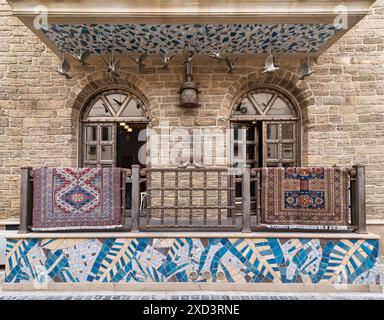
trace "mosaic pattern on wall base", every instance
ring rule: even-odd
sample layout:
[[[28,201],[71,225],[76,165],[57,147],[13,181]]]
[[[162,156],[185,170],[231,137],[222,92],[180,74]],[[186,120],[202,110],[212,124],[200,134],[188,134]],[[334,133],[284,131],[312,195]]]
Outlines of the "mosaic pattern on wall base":
[[[33,283],[37,281],[48,283],[88,283],[197,282],[242,283],[295,283],[318,284],[377,284],[380,278],[377,271],[378,255],[378,240],[340,239],[335,240],[329,239],[241,238],[95,238],[91,239],[7,239],[6,273],[5,283]]]

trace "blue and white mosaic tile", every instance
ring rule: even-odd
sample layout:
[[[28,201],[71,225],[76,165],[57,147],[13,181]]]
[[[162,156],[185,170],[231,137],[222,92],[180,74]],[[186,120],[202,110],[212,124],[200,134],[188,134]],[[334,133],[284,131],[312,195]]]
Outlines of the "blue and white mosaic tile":
[[[33,283],[42,279],[48,283],[93,283],[182,282],[269,283],[349,284],[377,284],[379,280],[378,255],[378,240],[365,240],[349,239],[337,240],[264,238],[266,239],[204,238],[109,238],[105,239],[29,239],[23,240],[11,239],[7,241],[6,272],[5,283]],[[196,272],[196,277],[191,277],[192,270]]]
[[[209,53],[213,50],[218,50],[225,44],[229,45],[226,51],[230,53],[244,53],[251,54],[268,52],[269,48],[278,53],[285,53],[306,52],[315,53],[331,38],[335,35],[338,30],[333,24],[234,24],[228,25],[220,24],[192,25],[188,24],[182,25],[167,24],[161,25],[131,24],[120,24],[116,25],[104,24],[79,24],[75,25],[63,24],[51,24],[47,30],[43,30],[48,38],[63,52],[77,53],[87,47],[93,54],[110,52],[125,53],[135,52],[144,49],[150,53],[155,53],[166,50],[171,53],[181,52],[187,39],[197,53]]]

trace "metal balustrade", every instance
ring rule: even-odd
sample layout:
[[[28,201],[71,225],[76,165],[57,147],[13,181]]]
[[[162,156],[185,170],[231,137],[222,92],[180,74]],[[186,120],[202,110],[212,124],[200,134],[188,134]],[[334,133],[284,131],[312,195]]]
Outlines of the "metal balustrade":
[[[120,231],[129,231],[133,232],[154,230],[161,231],[177,231],[181,230],[200,231],[218,231],[223,230],[248,232],[265,230],[259,223],[261,219],[261,168],[243,168],[240,174],[233,174],[228,167],[197,167],[175,168],[147,168],[141,169],[137,164],[130,169],[122,169],[122,182],[121,193],[125,195],[126,179],[130,179],[131,186],[131,203],[130,216],[126,221],[126,227]],[[365,165],[355,165],[347,170],[348,174],[348,189],[347,206],[349,210],[349,217],[348,230],[362,233],[366,232]],[[32,222],[33,200],[33,185],[32,168],[24,166],[21,170],[20,191],[20,233],[29,233]],[[236,203],[235,183],[241,184],[242,193],[239,207]],[[146,186],[146,204],[144,207],[140,191],[140,186]],[[255,184],[255,194],[251,197],[251,183]],[[122,210],[126,210],[125,197],[123,195]],[[196,176],[200,177],[197,184],[193,181]],[[211,204],[210,199],[217,199]],[[217,184],[212,185],[216,180]]]
[[[142,169],[139,176],[139,167],[132,166],[132,184],[136,186],[135,191],[132,195],[132,218],[134,230],[154,230],[158,229],[165,230],[183,229],[194,230],[242,230],[241,216],[235,215],[234,176],[229,174],[227,167],[220,167],[198,168],[194,167],[178,168],[156,168]],[[143,178],[146,179],[147,189],[147,206],[140,211],[137,192],[137,186]],[[195,176],[199,176],[199,184],[195,183],[198,178]]]

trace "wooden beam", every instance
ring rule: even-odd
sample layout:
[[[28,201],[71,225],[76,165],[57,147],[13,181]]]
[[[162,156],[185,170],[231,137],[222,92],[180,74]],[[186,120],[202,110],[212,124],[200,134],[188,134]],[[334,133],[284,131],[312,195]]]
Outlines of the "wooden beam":
[[[140,166],[138,165],[132,165],[132,172],[131,177],[132,181],[132,185],[131,192],[132,190],[131,201],[131,232],[138,232],[139,230],[140,208]]]
[[[32,167],[23,167],[19,170],[21,171],[20,186],[20,220],[19,233],[28,233],[29,229],[29,225],[31,224],[32,220],[33,199],[32,198],[32,184],[30,178]]]
[[[355,170],[355,185],[353,189],[352,208],[353,206],[352,217],[353,221],[356,226],[358,233],[367,233],[366,224],[366,201],[365,178],[365,165],[361,164],[359,164],[352,166]]]
[[[250,167],[248,164],[244,169],[242,180],[242,191],[243,213],[243,217],[242,232],[251,232],[250,223],[250,203],[251,199],[250,194]]]

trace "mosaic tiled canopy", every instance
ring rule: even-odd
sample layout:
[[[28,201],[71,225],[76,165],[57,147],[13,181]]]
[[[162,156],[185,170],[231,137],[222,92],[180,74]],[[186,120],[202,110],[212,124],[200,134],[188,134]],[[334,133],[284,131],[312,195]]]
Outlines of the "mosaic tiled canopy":
[[[118,25],[104,24],[52,24],[44,31],[47,37],[63,52],[77,53],[87,48],[94,54],[100,54],[112,51],[123,54],[137,51],[143,48],[150,53],[157,53],[162,50],[173,52],[180,52],[184,47],[187,39],[197,53],[209,53],[214,49],[218,49],[224,44],[228,44],[227,52],[252,54],[268,52],[269,48],[278,53],[315,53],[331,38],[339,31],[333,24],[230,24],[223,25],[217,24],[209,24],[203,25],[199,24],[181,25],[168,24],[160,25],[136,24],[122,24]]]

